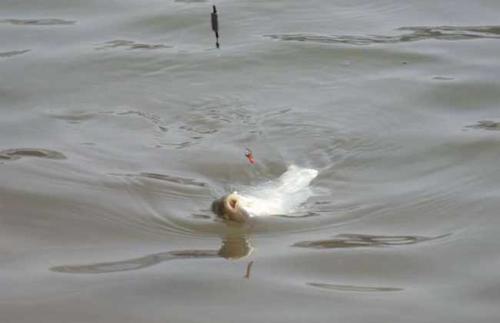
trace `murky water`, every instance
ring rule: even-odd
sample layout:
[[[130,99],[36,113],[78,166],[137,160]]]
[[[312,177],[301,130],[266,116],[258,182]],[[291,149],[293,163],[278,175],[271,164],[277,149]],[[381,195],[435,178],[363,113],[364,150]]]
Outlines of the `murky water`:
[[[496,1],[230,1],[218,2],[221,50],[217,50],[209,22],[212,3],[203,1],[23,1],[3,0],[0,5],[0,174],[0,322],[14,322],[497,322],[500,318],[500,217],[500,58],[500,4]],[[246,225],[227,224],[214,218],[209,209],[212,200],[231,191],[254,187],[280,176],[291,163],[320,171],[311,186],[315,193],[303,206],[301,216],[258,217]],[[243,157],[246,146],[253,150],[257,164],[253,166]]]

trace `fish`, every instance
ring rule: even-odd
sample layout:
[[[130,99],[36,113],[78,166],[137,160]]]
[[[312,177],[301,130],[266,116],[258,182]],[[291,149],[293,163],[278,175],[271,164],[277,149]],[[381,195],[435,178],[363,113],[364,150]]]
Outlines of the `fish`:
[[[290,165],[287,170],[280,177],[273,181],[267,182],[257,186],[241,194],[235,191],[218,198],[212,202],[211,209],[216,216],[224,220],[242,223],[247,222],[250,218],[263,216],[276,215],[284,215],[295,212],[298,207],[314,194],[309,186],[313,179],[317,177],[318,171],[314,169],[306,168],[302,168],[295,165]]]

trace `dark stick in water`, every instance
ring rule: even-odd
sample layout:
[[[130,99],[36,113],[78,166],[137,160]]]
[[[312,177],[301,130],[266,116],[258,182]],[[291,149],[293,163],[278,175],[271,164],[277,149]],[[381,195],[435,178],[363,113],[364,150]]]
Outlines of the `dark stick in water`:
[[[220,47],[219,42],[219,32],[218,19],[217,10],[215,5],[213,5],[213,11],[211,14],[211,26],[213,31],[214,31],[216,38],[216,47],[218,48]]]

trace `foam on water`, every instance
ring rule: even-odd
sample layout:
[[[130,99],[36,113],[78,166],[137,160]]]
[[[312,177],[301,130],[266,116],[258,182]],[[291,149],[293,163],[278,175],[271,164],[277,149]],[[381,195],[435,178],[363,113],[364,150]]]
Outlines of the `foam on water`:
[[[318,175],[318,171],[314,169],[302,168],[295,165],[290,165],[285,173],[284,173],[276,180],[264,183],[247,191],[240,194],[241,200],[241,204],[249,213],[253,217],[257,216],[276,215],[293,215],[306,200],[311,197],[313,193],[310,187],[311,181]]]

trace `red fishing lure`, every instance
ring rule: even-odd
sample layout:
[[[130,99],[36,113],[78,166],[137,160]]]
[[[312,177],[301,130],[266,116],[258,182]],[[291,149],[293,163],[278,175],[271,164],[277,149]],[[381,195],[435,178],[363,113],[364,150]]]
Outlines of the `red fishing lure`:
[[[253,156],[253,154],[251,150],[247,148],[245,154],[245,156],[251,164],[255,164],[255,160]]]

